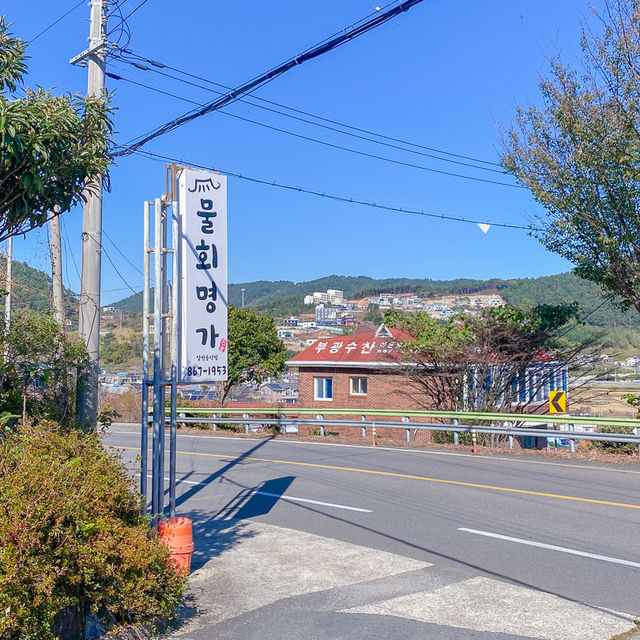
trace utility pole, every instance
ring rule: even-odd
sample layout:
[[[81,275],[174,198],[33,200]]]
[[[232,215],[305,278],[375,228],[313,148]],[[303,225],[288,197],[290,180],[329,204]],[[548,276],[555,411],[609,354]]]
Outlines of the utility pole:
[[[102,176],[98,176],[85,191],[86,200],[83,213],[81,292],[79,307],[79,333],[85,344],[90,358],[86,374],[78,392],[78,416],[80,421],[92,427],[96,426],[98,407],[98,393],[101,267],[102,229]],[[72,64],[86,60],[88,71],[88,96],[101,96],[105,90],[107,0],[91,0],[89,48],[71,60]]]
[[[244,308],[245,306],[245,288],[241,288],[241,307]]]
[[[50,221],[51,251],[52,294],[54,317],[56,321],[60,326],[64,327],[65,316],[64,311],[62,268],[61,243],[61,233],[60,206],[54,207],[54,215]]]

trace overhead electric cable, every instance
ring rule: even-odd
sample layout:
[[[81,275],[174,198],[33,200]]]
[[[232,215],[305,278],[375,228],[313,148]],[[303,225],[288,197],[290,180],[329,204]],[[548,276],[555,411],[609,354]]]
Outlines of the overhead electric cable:
[[[174,157],[143,150],[136,150],[135,154],[163,163],[169,162],[192,167],[216,171],[244,180],[256,183],[321,197],[341,202],[366,206],[378,209],[439,219],[477,225],[482,224],[498,227],[525,231],[530,232],[535,230],[533,227],[508,223],[472,219],[456,216],[423,211],[399,206],[382,204],[358,198],[344,196],[287,184],[281,182],[250,176],[220,168],[188,161],[182,158]]]
[[[377,144],[427,157],[497,173],[506,174],[499,163],[462,155],[396,138],[320,116],[267,99],[256,96],[245,96],[237,100],[252,106],[284,116],[289,118]],[[177,73],[226,90],[231,90],[228,86],[209,80],[205,78],[141,56],[127,50],[126,53],[148,63],[150,67],[136,62],[116,53],[114,57],[118,60],[134,67],[142,71],[149,71],[194,87],[209,91],[222,96],[222,92],[204,87],[200,84],[183,79],[162,71],[161,68],[169,69]],[[317,122],[267,107],[260,103],[264,103],[321,121]],[[483,167],[434,155],[431,154],[435,153],[491,166]],[[416,149],[423,149],[433,153],[422,153]],[[408,149],[399,145],[415,147],[415,149]],[[328,126],[320,123],[325,122],[336,126]],[[344,131],[336,127],[341,127],[350,130]],[[381,140],[373,139],[367,136],[373,136]],[[356,131],[363,135],[349,132]]]
[[[385,161],[400,166],[404,166],[442,175],[514,188],[523,189],[521,185],[456,173],[391,158],[318,139],[244,117],[227,111],[219,110],[221,114],[260,126],[264,128],[328,147],[344,151],[365,157]],[[142,83],[124,77],[110,72],[105,73],[111,79],[122,81],[192,104],[200,104],[194,101],[179,95]],[[118,151],[115,156],[121,155]]]
[[[390,10],[378,13],[371,19],[351,28],[347,28],[343,33],[321,43],[268,71],[209,103],[182,115],[149,132],[121,151],[117,155],[127,155],[138,149],[151,140],[167,133],[195,119],[217,110],[237,100],[240,96],[251,92],[264,85],[293,68],[332,50],[385,23],[401,13],[407,11],[424,0],[406,0]]]
[[[103,233],[116,250],[133,269],[137,271],[140,275],[144,275],[143,271],[137,266],[133,263],[131,261],[121,250],[118,246],[103,229]]]
[[[75,272],[76,272],[79,283],[81,280],[81,278],[79,270],[69,240],[67,232],[65,225],[61,224],[62,229],[65,237],[66,242],[66,246],[68,246]]]
[[[142,0],[133,10],[122,19],[123,21],[124,22],[134,14],[148,2],[150,0]]]
[[[85,0],[81,0],[77,3],[74,6],[61,16],[48,26],[42,30],[35,36],[27,42],[28,45],[32,43],[56,25],[80,6],[85,3]]]
[[[134,290],[118,269],[113,261],[109,255],[106,249],[102,244],[98,243],[99,244],[107,259],[115,271],[122,281],[133,294],[137,294],[138,292]]]

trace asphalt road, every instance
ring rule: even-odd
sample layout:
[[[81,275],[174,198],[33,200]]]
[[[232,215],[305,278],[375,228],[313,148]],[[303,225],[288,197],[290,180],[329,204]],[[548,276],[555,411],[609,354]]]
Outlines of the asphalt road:
[[[390,449],[292,441],[181,434],[178,438],[178,513],[193,518],[196,535],[195,569],[234,540],[215,535],[217,521],[242,520],[283,527],[394,554],[440,567],[440,571],[456,571],[560,596],[568,600],[636,615],[640,614],[640,467],[625,465],[604,465],[523,457],[488,457],[449,452]],[[138,453],[139,436],[134,426],[114,426],[105,441],[110,445],[123,448],[123,457],[131,462]]]

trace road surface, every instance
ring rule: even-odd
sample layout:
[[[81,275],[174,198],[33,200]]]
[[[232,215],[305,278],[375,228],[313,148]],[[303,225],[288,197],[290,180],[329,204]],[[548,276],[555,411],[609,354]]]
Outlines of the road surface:
[[[235,617],[220,613],[209,628],[183,638],[348,638],[518,638],[607,638],[631,627],[631,620],[640,614],[640,466],[607,465],[512,456],[496,457],[472,456],[464,453],[301,442],[290,440],[182,434],[177,439],[178,514],[193,518],[195,530],[194,581],[215,579],[208,570],[224,575],[225,557],[239,564],[259,557],[266,543],[265,561],[296,566],[296,577],[279,580],[272,566],[265,579],[274,580],[269,598],[257,590],[254,603],[238,606]],[[136,426],[114,426],[106,443],[123,449],[123,458],[132,462],[140,445]],[[353,562],[335,567],[330,563],[346,554]],[[315,584],[323,569],[331,576]],[[305,569],[304,587],[295,584]]]

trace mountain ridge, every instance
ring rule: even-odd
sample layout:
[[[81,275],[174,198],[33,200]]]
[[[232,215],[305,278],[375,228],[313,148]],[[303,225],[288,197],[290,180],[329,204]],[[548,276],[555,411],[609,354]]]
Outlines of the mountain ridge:
[[[448,280],[436,280],[425,278],[391,278],[377,279],[366,276],[352,276],[332,275],[304,282],[285,280],[270,281],[263,280],[230,284],[228,290],[230,304],[241,306],[243,288],[246,306],[277,315],[288,315],[299,312],[303,307],[303,297],[314,292],[335,289],[343,290],[347,298],[356,299],[383,293],[401,293],[414,292],[419,295],[433,297],[450,294],[471,294],[483,291],[497,291],[510,304],[517,306],[529,306],[535,304],[565,304],[578,302],[589,324],[605,327],[615,326],[640,327],[640,315],[634,310],[624,311],[601,295],[598,285],[580,278],[570,271],[564,273],[533,278],[487,279],[460,278]],[[142,292],[108,305],[132,313],[140,313],[142,309]]]

